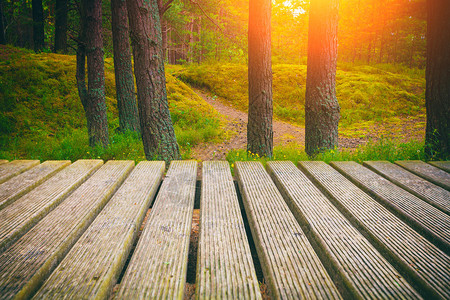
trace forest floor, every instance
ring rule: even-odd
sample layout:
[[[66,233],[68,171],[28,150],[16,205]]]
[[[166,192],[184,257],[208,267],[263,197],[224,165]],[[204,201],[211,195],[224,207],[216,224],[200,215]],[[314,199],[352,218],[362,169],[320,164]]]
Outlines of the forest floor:
[[[222,115],[227,122],[224,129],[228,136],[224,141],[217,143],[206,143],[200,144],[192,148],[192,158],[202,161],[211,160],[225,160],[228,152],[234,149],[246,149],[247,127],[247,113],[236,109],[226,104],[216,96],[214,97],[205,91],[193,88],[193,90]],[[339,141],[339,149],[355,149],[371,140],[375,141],[384,136],[398,139],[402,142],[406,142],[414,139],[420,141],[424,139],[424,118],[421,117],[417,118],[403,118],[397,123],[373,124],[362,137],[344,137],[340,134]],[[304,149],[305,139],[305,127],[293,125],[289,123],[277,120],[274,120],[273,124],[274,138],[274,146],[285,145],[292,143],[299,145]]]

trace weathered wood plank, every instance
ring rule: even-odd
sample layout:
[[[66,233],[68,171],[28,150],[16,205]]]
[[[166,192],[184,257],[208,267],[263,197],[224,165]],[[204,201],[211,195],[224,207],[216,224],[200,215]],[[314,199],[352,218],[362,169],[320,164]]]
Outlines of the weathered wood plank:
[[[421,298],[419,294],[412,288],[369,242],[337,209],[292,162],[267,162],[269,172],[285,198],[289,206],[299,222],[306,228],[305,232],[310,241],[313,240],[317,246],[316,250],[323,255],[322,261],[327,261],[338,279],[342,280],[348,291],[356,298],[366,299],[409,298],[407,299]]]
[[[95,218],[132,169],[134,164],[132,161],[110,161],[103,166],[91,177],[77,189],[63,202],[37,224],[6,251],[0,255],[0,294],[2,299],[29,299],[37,290],[40,286],[64,257],[73,245]]]
[[[12,178],[4,183],[0,184],[0,210],[6,206],[14,201],[40,184],[49,178],[53,175],[58,171],[67,166],[72,162],[69,161],[48,161],[36,166],[25,172],[19,175]]]
[[[408,191],[418,197],[434,206],[448,214],[450,214],[450,192],[407,171],[401,167],[386,161],[365,161],[364,165]]]
[[[165,168],[164,162],[140,162],[127,179],[73,247],[64,259],[34,297],[40,299],[60,299],[64,298],[91,299],[107,299],[125,263],[144,217],[157,190]]]
[[[315,298],[319,299],[340,298],[340,294],[325,269],[283,198],[261,163],[257,162],[236,162],[236,172],[246,212],[264,274],[272,293],[275,298],[292,299]]]
[[[415,160],[413,161],[396,161],[395,163],[400,166],[417,175],[427,180],[448,190],[450,190],[450,174],[436,167],[419,160]]]
[[[143,299],[147,298],[176,299],[182,299],[186,280],[188,252],[195,196],[197,161],[172,161],[156,199],[149,217],[121,283],[117,299]]]
[[[22,235],[66,198],[67,195],[79,186],[95,171],[104,163],[100,160],[80,160],[66,168],[27,194],[26,194],[0,211],[0,252],[4,251],[13,242]]]
[[[447,172],[450,172],[450,161],[429,161],[431,162],[427,162],[430,164]]]
[[[236,192],[228,162],[212,161],[203,163],[202,178],[200,233],[197,265],[197,278],[196,293],[198,299],[261,299],[259,287],[247,238]]]
[[[381,253],[390,260],[408,281],[426,298],[432,297],[450,299],[450,257],[431,243],[394,215],[379,203],[365,193],[336,170],[323,162],[300,162],[301,168],[315,180],[318,185],[326,191],[340,210],[359,230],[364,232]]]
[[[2,183],[15,176],[20,174],[33,167],[39,164],[41,162],[38,160],[16,160],[8,163],[0,164],[0,183]]]
[[[330,164],[334,167],[359,187],[369,194],[377,199],[389,208],[395,211],[417,230],[425,234],[438,246],[448,254],[450,253],[450,217],[446,214],[403,189],[374,172],[355,162],[333,162]]]

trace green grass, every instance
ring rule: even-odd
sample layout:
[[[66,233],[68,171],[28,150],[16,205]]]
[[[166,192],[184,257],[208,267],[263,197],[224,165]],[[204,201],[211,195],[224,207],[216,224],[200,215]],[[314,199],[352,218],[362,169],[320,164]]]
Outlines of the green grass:
[[[294,162],[311,160],[324,161],[328,163],[331,161],[355,161],[361,163],[367,160],[385,160],[393,162],[396,160],[423,160],[427,159],[424,150],[424,143],[413,141],[402,143],[394,139],[382,138],[375,142],[371,141],[353,150],[337,150],[339,149],[329,150],[320,154],[313,158],[308,157],[304,150],[304,147],[295,144],[291,144],[287,146],[274,148],[274,155],[272,159],[262,158],[254,154],[248,153],[244,150],[233,150],[228,153],[227,158],[233,168],[236,161],[261,161],[264,165],[267,161],[274,160],[290,161]]]
[[[133,159],[137,161],[145,159],[141,139],[136,133],[117,133],[119,123],[115,90],[113,59],[105,59],[106,97],[110,138],[110,146],[106,149],[89,147],[84,112],[77,92],[75,76],[75,56],[48,54],[35,54],[29,51],[6,46],[0,46],[0,158],[9,160],[23,158],[46,160],[51,159],[67,159],[74,160],[82,158],[123,159]],[[169,104],[176,134],[184,158],[189,158],[191,147],[203,142],[222,139],[221,119],[215,110],[181,81],[168,74],[166,78]]]
[[[420,117],[424,119],[425,113],[424,91],[425,87],[424,70],[414,69],[409,69],[405,67],[385,64],[371,66],[340,63],[337,70],[336,88],[337,97],[341,108],[340,134],[347,137],[364,136],[376,122],[382,126],[386,123],[401,122],[402,118]],[[212,93],[219,96],[239,110],[248,111],[248,93],[247,88],[248,82],[246,65],[238,64],[217,65],[191,65],[178,69],[173,73],[180,79],[191,84],[208,90]],[[304,113],[306,78],[306,65],[274,64],[273,69],[273,84],[274,118],[299,125],[304,125]],[[389,132],[390,128],[386,128],[383,132]]]

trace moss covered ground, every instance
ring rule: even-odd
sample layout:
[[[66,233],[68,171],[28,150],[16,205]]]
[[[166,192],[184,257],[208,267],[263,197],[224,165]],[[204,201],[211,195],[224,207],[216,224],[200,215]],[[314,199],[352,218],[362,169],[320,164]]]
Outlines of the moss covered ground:
[[[385,65],[375,65],[371,66],[340,63],[337,70],[336,83],[336,93],[341,108],[340,135],[346,137],[364,137],[376,127],[379,134],[390,133],[401,127],[402,122],[415,120],[418,126],[424,127],[425,111],[424,93],[425,87],[425,79],[424,70],[406,68],[401,66]],[[195,86],[206,89],[224,99],[230,104],[243,111],[247,111],[248,106],[247,77],[247,67],[243,64],[216,64],[214,65],[192,65],[180,68],[174,73],[180,79]],[[304,125],[304,112],[306,77],[306,65],[274,64],[273,69],[273,84],[274,118],[298,125]]]
[[[119,125],[115,87],[113,59],[105,59],[106,99],[110,137],[110,147],[106,149],[100,148],[89,148],[84,112],[77,92],[75,76],[75,56],[42,53],[38,54],[25,50],[0,45],[0,157],[4,159],[32,158],[41,160],[54,159],[67,159],[74,160],[82,158],[125,159],[144,160],[144,154],[140,137],[135,133],[119,133],[117,129]],[[177,138],[185,158],[190,157],[191,146],[207,141],[222,139],[221,119],[215,110],[185,84],[168,73],[166,77],[169,104]]]

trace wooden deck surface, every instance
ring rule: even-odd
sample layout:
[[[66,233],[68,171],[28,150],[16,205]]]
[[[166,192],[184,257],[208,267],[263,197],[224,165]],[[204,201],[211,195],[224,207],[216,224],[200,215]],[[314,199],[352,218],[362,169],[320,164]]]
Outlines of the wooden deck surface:
[[[270,297],[274,299],[450,299],[450,219],[449,162],[400,161],[393,163],[382,161],[366,162],[362,165],[354,162],[299,162],[297,166],[291,162],[269,162],[266,168],[258,162],[236,162],[234,180],[228,162],[203,162],[202,177],[196,178],[198,163],[193,161],[175,161],[168,165],[158,162],[107,161],[93,160],[40,162],[35,160],[8,161],[0,160],[0,299],[181,299],[189,295],[187,286],[195,284],[195,299],[258,299]],[[198,241],[191,237],[193,209],[200,209]],[[192,256],[188,253],[198,246],[198,251]],[[196,270],[193,275],[187,271],[189,267]]]

